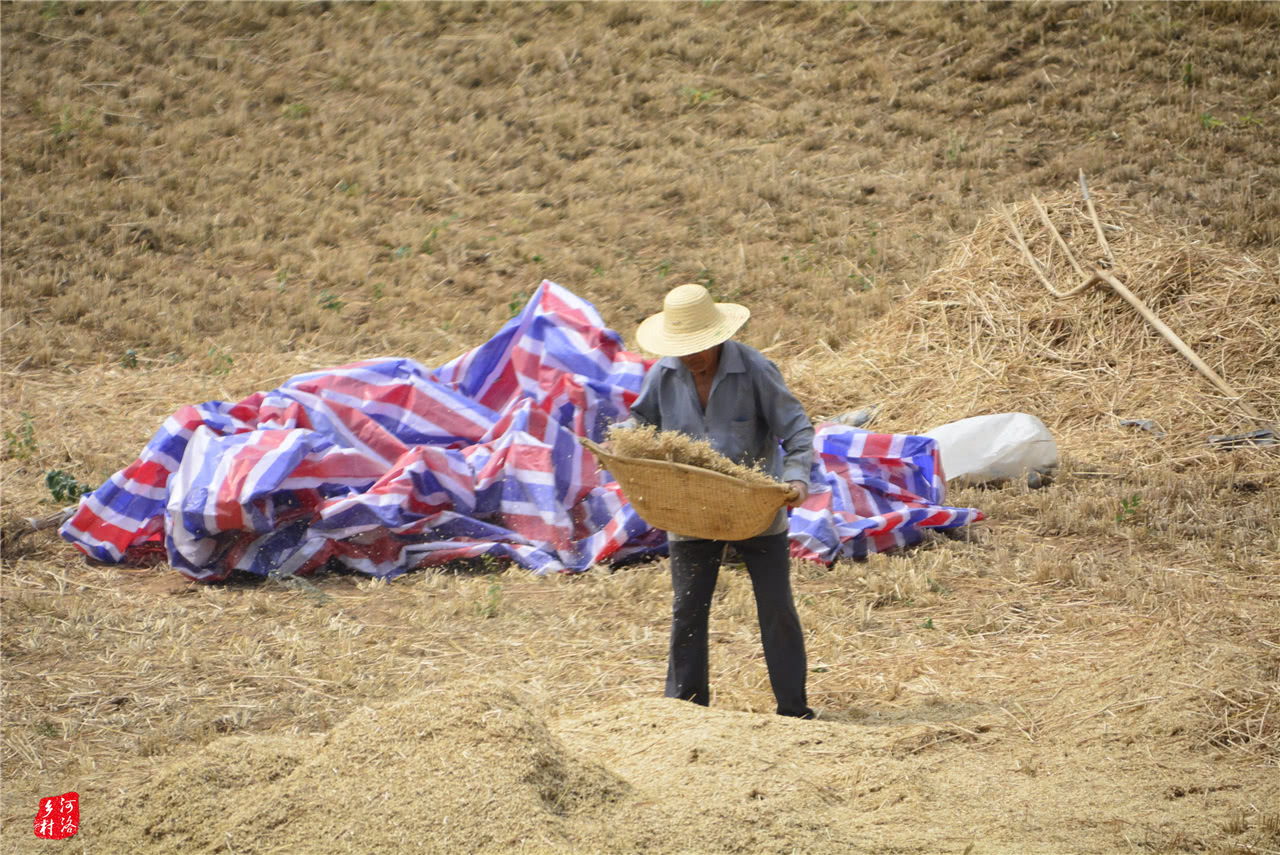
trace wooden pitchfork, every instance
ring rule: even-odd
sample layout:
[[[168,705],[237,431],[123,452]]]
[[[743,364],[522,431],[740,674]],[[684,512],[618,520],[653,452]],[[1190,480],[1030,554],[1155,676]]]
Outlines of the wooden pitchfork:
[[[1134,307],[1162,336],[1217,388],[1236,403],[1240,409],[1258,424],[1265,424],[1263,417],[1243,399],[1242,395],[1207,364],[1138,297],[1110,273],[1096,266],[1089,271],[1083,269],[1052,222],[1040,201],[1033,194],[1032,201],[1040,218],[1069,262],[1081,278],[1081,283],[1065,291],[1058,291],[1047,277],[1043,268],[1031,252],[1025,239],[1016,222],[1006,209],[1000,210],[1016,239],[1016,243],[1044,286],[1057,298],[1066,298],[1076,295],[1097,284],[1105,284]],[[1115,262],[1081,170],[1079,174],[1079,183],[1100,244],[1109,262]]]

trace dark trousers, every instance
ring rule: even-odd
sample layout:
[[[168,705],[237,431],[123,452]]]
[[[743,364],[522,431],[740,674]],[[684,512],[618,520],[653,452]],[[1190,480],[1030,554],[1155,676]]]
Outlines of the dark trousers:
[[[789,534],[781,533],[736,542],[732,545],[744,560],[753,587],[767,668],[779,715],[813,717],[806,700],[806,661],[803,634],[794,604],[790,580]],[[709,705],[708,622],[712,598],[725,546],[724,541],[690,540],[669,542],[673,590],[673,615],[665,696]]]

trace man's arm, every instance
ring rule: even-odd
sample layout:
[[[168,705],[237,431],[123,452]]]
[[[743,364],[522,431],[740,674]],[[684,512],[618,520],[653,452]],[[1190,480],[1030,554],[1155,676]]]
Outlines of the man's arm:
[[[631,405],[629,418],[617,424],[620,428],[630,428],[648,425],[653,425],[661,429],[661,416],[659,406],[658,378],[661,372],[656,362],[647,372],[643,381],[641,391],[635,402]]]
[[[813,457],[814,429],[802,406],[790,391],[777,367],[771,361],[765,360],[765,367],[758,373],[757,384],[761,406],[772,432],[781,442],[784,453],[782,464],[782,480],[795,484],[802,495],[793,504],[800,504],[807,498],[811,465]]]

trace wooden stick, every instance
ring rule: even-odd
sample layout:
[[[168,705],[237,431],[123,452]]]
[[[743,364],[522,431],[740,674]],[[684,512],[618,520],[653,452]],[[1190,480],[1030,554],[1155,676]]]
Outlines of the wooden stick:
[[[1105,236],[1101,223],[1088,190],[1083,169],[1079,170],[1079,183],[1098,237],[1099,242],[1109,261],[1115,262],[1115,260]]]
[[[1248,404],[1239,393],[1205,363],[1135,295],[1111,275],[1095,268],[1095,276],[1103,280],[1128,301],[1181,353],[1205,376],[1227,395],[1233,398],[1243,411],[1257,422],[1264,423],[1262,416]],[[1079,173],[1079,181],[1096,233],[1108,259],[1114,262],[1114,257],[1106,240],[1101,223],[1088,191],[1082,168]]]
[[[1059,231],[1053,224],[1043,206],[1037,197],[1032,194],[1032,202],[1038,214],[1065,255],[1072,266],[1082,278],[1087,278],[1088,275],[1080,265],[1062,237]]]
[[[9,530],[0,533],[0,540],[7,546],[12,547],[21,537],[34,532],[60,527],[64,522],[72,517],[79,505],[73,505],[65,508],[44,518],[24,518],[25,527],[20,523],[16,524]]]
[[[1230,385],[1197,355],[1175,332],[1162,322],[1146,304],[1113,276],[1105,271],[1095,270],[1094,277],[1103,281],[1141,313],[1146,320],[1180,353],[1189,360],[1194,367],[1228,397],[1233,398],[1243,411],[1257,422],[1263,422],[1262,417],[1242,398],[1241,394]]]

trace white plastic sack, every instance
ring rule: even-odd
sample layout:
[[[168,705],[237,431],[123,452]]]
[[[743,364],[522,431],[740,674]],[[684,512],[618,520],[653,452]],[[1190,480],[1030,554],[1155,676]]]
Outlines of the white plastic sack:
[[[949,482],[977,484],[1006,479],[1027,477],[1028,473],[1046,473],[1058,467],[1058,455],[1056,442],[1042,421],[1033,415],[1022,413],[1003,413],[974,417],[936,427],[924,433],[938,442],[944,472]]]

